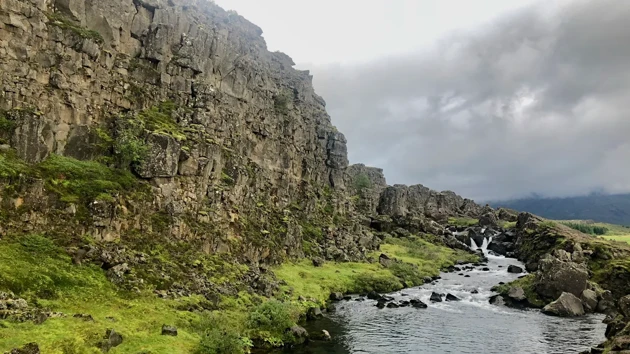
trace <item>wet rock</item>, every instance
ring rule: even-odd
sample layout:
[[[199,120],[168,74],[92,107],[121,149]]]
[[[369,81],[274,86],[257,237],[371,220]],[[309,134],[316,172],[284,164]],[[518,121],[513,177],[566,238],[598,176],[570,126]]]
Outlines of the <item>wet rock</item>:
[[[427,276],[426,275],[423,279],[424,283],[430,283],[434,280],[431,277]]]
[[[430,301],[435,302],[442,302],[442,294],[439,294],[435,292],[433,292],[430,297]]]
[[[511,273],[518,274],[523,273],[523,268],[520,267],[515,265],[509,265],[507,271],[509,272],[507,273]]]
[[[410,302],[412,306],[412,307],[417,308],[425,308],[429,307],[425,303],[418,299],[411,299]]]
[[[308,320],[314,320],[322,317],[323,315],[320,308],[318,307],[310,307],[307,311],[306,316]]]
[[[400,306],[394,302],[390,302],[385,306],[388,308],[399,308]]]
[[[330,334],[326,329],[322,330],[318,337],[316,339],[327,341],[333,340]]]
[[[28,343],[21,348],[16,348],[7,353],[9,354],[40,354],[40,350],[37,343]]]
[[[526,296],[524,291],[522,287],[511,287],[509,290],[507,295],[509,298],[518,302],[526,300]]]
[[[343,294],[339,292],[333,292],[335,293],[331,293],[329,297],[329,300],[334,301],[341,301],[343,298]]]
[[[164,335],[173,336],[177,336],[178,334],[177,328],[175,326],[167,325],[166,324],[162,326],[161,334]]]
[[[382,299],[386,301],[387,302],[396,300],[392,297],[388,296],[382,296]]]
[[[308,337],[308,333],[307,330],[302,327],[298,325],[293,325],[289,330],[290,334],[294,337],[297,343],[301,343],[305,342]]]
[[[367,295],[367,298],[371,300],[377,300],[381,298],[381,295],[374,291],[370,291]]]
[[[471,292],[471,294],[477,294],[480,292],[476,289],[473,289]]]
[[[460,301],[461,299],[457,297],[456,296],[449,293],[446,296],[445,300],[448,301]]]
[[[463,276],[466,278],[469,278],[471,276],[467,274]]]
[[[572,294],[567,292],[563,292],[558,299],[551,303],[547,305],[543,308],[543,313],[550,315],[565,317],[571,317],[584,315],[584,309],[582,303],[579,298]]]
[[[599,299],[596,310],[596,312],[602,313],[606,313],[614,309],[615,307],[615,302],[612,293],[607,290],[598,295]]]
[[[594,290],[587,289],[582,292],[582,293],[580,298],[583,304],[585,312],[589,313],[592,312],[596,311],[598,302],[597,298],[597,294]]]
[[[381,308],[381,309],[385,307],[386,306],[388,301],[387,301],[384,299],[379,299],[377,302],[376,307]]]
[[[506,305],[505,301],[502,296],[497,294],[490,297],[489,302],[489,303],[493,305],[504,306]]]
[[[489,271],[491,270],[487,267],[484,267],[480,270],[485,271]]]
[[[402,300],[404,301],[400,301],[399,304],[400,307],[407,307],[411,305],[410,301]]]
[[[346,296],[343,296],[343,300],[348,301],[352,299],[352,296],[348,295],[344,295]]]

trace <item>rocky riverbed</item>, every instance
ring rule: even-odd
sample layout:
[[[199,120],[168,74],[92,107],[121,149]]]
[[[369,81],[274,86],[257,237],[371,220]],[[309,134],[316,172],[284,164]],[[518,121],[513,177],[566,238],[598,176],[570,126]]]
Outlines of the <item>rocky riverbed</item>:
[[[377,307],[379,301],[356,295],[350,300],[336,302],[335,311],[322,320],[310,323],[307,327],[310,333],[320,333],[324,328],[332,335],[332,341],[314,341],[307,348],[287,349],[283,353],[368,353],[373,354],[390,353],[576,353],[588,349],[605,339],[604,334],[606,327],[602,322],[604,316],[600,314],[590,314],[582,317],[566,318],[545,315],[538,309],[516,309],[490,303],[490,298],[497,294],[490,289],[495,285],[512,281],[525,274],[507,272],[510,266],[525,267],[515,259],[490,254],[486,263],[475,266],[462,265],[452,272],[442,274],[441,278],[429,284],[385,295],[393,300],[382,308]],[[428,307],[413,306],[414,301],[420,301]],[[448,294],[455,301],[447,301]]]

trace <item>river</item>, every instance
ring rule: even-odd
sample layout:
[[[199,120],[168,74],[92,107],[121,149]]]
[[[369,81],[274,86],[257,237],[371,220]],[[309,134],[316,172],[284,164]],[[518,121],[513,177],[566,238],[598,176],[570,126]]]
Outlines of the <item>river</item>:
[[[306,346],[294,349],[286,349],[281,353],[322,354],[385,354],[410,353],[503,354],[578,353],[605,340],[604,333],[603,315],[589,315],[577,318],[563,318],[547,316],[536,310],[520,310],[489,304],[489,299],[494,293],[489,290],[500,282],[510,282],[520,275],[507,273],[507,267],[511,264],[522,266],[516,259],[488,255],[487,272],[481,266],[469,271],[441,274],[442,278],[434,284],[429,284],[389,294],[397,300],[420,299],[429,306],[425,310],[409,307],[378,309],[374,300],[356,301],[352,300],[337,303],[335,312],[327,315],[323,320],[308,323],[306,328],[311,332],[327,329],[333,338],[331,342],[313,342]],[[440,293],[449,293],[459,297],[462,301],[433,303],[428,299],[433,291]]]

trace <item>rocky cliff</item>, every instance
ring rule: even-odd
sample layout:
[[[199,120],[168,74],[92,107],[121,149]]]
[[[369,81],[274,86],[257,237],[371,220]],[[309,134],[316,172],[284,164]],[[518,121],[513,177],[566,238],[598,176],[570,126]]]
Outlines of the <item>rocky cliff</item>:
[[[323,99],[314,93],[309,71],[298,71],[287,54],[267,51],[261,29],[236,14],[204,0],[126,0],[114,2],[85,0],[4,0],[0,5],[0,110],[0,156],[5,167],[1,171],[2,234],[29,231],[61,235],[64,240],[76,240],[88,235],[96,241],[138,241],[137,233],[188,242],[208,253],[230,253],[249,263],[273,263],[289,257],[318,256],[338,260],[361,259],[381,241],[371,231],[414,224],[414,231],[432,231],[424,221],[458,215],[478,216],[480,207],[450,192],[437,193],[423,186],[387,186],[382,170],[361,165],[348,166],[346,139],[332,126]]]

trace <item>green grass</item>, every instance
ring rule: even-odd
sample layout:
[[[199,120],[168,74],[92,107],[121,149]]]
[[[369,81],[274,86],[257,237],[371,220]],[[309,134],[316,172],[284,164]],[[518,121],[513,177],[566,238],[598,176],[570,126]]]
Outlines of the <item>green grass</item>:
[[[506,221],[502,222],[500,226],[504,229],[511,229],[516,227],[516,221],[512,222],[511,222]]]
[[[0,291],[10,290],[32,303],[37,302],[40,306],[65,313],[67,317],[50,319],[38,326],[30,322],[19,323],[6,320],[2,321],[4,327],[0,333],[0,353],[36,340],[43,353],[64,353],[59,349],[63,342],[72,347],[84,343],[84,352],[90,353],[108,328],[113,328],[125,337],[122,345],[112,350],[111,353],[137,353],[148,350],[154,353],[190,353],[201,338],[191,327],[200,320],[194,313],[175,309],[184,302],[196,302],[198,298],[185,298],[178,301],[159,299],[149,293],[140,295],[117,291],[106,278],[102,270],[95,266],[75,266],[64,252],[47,239],[36,235],[0,240]],[[177,325],[180,334],[176,337],[161,336],[160,330],[163,324]],[[89,314],[94,318],[94,323],[71,317],[78,313]],[[115,321],[106,318],[111,316]]]
[[[58,193],[63,201],[70,202],[101,200],[112,200],[111,193],[127,191],[136,183],[136,179],[129,172],[110,168],[100,163],[93,161],[82,161],[67,157],[56,155],[52,155],[38,166],[45,180],[49,190]]]
[[[596,222],[581,220],[558,220],[557,222],[564,224],[579,225],[586,225],[591,228],[600,228],[605,229],[605,233],[602,235],[597,235],[600,237],[605,239],[617,241],[630,243],[630,226],[626,226],[606,223]]]
[[[466,227],[470,226],[474,226],[478,224],[478,219],[461,217],[449,217],[448,220],[448,224],[450,225]]]
[[[145,128],[155,133],[167,135],[171,136],[177,140],[182,141],[186,141],[186,134],[175,120],[173,115],[177,107],[173,102],[167,101],[161,103],[158,105],[143,111],[138,114],[138,118],[143,122],[144,122]]]
[[[341,263],[327,262],[321,267],[314,267],[309,260],[304,260],[294,263],[286,263],[273,270],[276,276],[288,284],[281,289],[294,300],[301,295],[307,298],[313,298],[322,303],[327,299],[331,292],[354,293],[360,293],[372,290],[380,292],[389,292],[401,289],[405,286],[421,285],[419,281],[421,277],[438,275],[441,269],[454,264],[459,260],[468,261],[477,261],[477,257],[462,251],[458,251],[442,246],[435,245],[417,237],[404,238],[406,239],[387,238],[379,251],[374,252],[371,256],[377,259],[380,253],[385,253],[391,258],[396,258],[407,264],[385,268],[378,263]]]
[[[14,152],[12,151],[6,153],[0,153],[0,178],[12,178],[17,177],[21,174],[29,172],[29,166],[21,160],[16,157]]]

